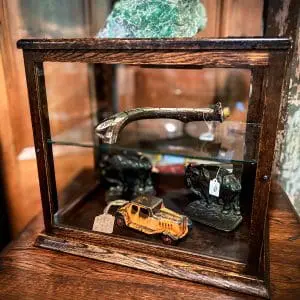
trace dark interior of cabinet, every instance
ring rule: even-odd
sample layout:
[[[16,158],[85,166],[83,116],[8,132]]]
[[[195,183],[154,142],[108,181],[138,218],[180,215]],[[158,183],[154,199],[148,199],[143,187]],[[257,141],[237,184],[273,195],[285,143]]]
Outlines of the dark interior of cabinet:
[[[91,169],[85,169],[73,179],[69,186],[60,194],[60,202],[63,203],[62,208],[56,213],[55,218],[57,225],[68,226],[90,231],[92,228],[95,217],[103,212],[104,207],[107,205],[105,201],[105,191],[97,181],[95,177],[95,172]],[[244,219],[237,229],[232,232],[222,232],[196,222],[193,223],[193,228],[188,236],[179,242],[175,247],[191,253],[204,255],[232,260],[237,262],[246,263],[248,254],[249,215],[244,214]],[[160,175],[158,188],[157,195],[163,197],[166,207],[182,213],[185,206],[191,201],[190,196],[183,184],[183,176],[173,175]],[[115,225],[113,235],[121,237],[154,243],[163,245],[159,236],[151,236],[134,230],[129,228],[121,229]]]

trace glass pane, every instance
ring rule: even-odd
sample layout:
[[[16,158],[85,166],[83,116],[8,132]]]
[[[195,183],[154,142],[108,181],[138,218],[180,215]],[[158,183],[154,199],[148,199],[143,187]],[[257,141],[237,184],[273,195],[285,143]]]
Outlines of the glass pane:
[[[246,123],[226,121],[222,123],[216,122],[192,122],[184,125],[179,121],[161,119],[156,120],[145,120],[130,124],[120,135],[118,143],[113,145],[99,144],[99,151],[107,151],[115,149],[122,150],[130,149],[154,155],[161,154],[195,159],[212,160],[222,162],[242,162],[255,163],[257,154],[254,146],[260,130],[260,125],[252,123]],[[64,145],[93,148],[94,147],[88,135],[84,135],[82,131],[84,127],[81,127],[76,135],[70,137],[70,132],[55,137],[49,142],[56,145]]]
[[[234,121],[246,122],[251,82],[251,74],[250,70],[240,69],[209,68],[192,70],[190,69],[154,68],[126,66],[116,66],[117,86],[117,94],[116,105],[118,111],[122,111],[137,107],[190,107],[194,108],[205,107],[209,107],[218,101],[222,102],[223,107],[229,107],[231,112],[227,120]]]
[[[80,229],[92,231],[95,218],[105,212],[116,217],[112,235],[124,238],[131,238],[157,244],[167,244],[197,254],[205,254],[246,263],[248,252],[248,232],[252,198],[251,191],[244,189],[254,184],[257,155],[257,141],[260,131],[260,124],[247,123],[247,117],[252,73],[248,70],[232,69],[190,69],[150,68],[127,66],[90,66],[82,64],[67,64],[45,63],[46,82],[52,138],[47,141],[53,147],[59,210],[55,215],[55,223]],[[100,140],[95,131],[97,125],[113,114],[138,107],[171,108],[191,108],[191,114],[200,109],[197,120],[186,123],[166,115],[157,119],[148,118],[129,122],[120,133],[116,143],[108,144]],[[222,122],[203,117],[203,108],[207,116],[212,116],[217,102],[221,102],[223,111],[228,110],[231,114]],[[54,72],[76,84],[48,81],[46,76]],[[64,87],[64,95],[58,92]]]

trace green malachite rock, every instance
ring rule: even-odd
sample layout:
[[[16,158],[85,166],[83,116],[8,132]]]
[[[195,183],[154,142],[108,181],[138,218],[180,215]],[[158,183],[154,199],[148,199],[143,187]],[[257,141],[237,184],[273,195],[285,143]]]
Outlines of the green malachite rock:
[[[206,10],[200,0],[120,0],[115,5],[106,22],[104,29],[99,32],[97,37],[104,38],[167,38],[192,37],[199,31],[204,29],[207,23]]]

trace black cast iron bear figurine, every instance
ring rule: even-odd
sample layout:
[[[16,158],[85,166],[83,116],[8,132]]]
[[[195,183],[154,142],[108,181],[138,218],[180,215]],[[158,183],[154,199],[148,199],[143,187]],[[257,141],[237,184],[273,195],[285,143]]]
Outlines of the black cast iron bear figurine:
[[[134,151],[121,150],[108,153],[102,154],[99,164],[100,172],[100,178],[101,182],[106,189],[108,189],[109,198],[121,197],[130,200],[135,197],[142,194],[154,194],[154,188],[152,180],[152,164],[148,158]]]

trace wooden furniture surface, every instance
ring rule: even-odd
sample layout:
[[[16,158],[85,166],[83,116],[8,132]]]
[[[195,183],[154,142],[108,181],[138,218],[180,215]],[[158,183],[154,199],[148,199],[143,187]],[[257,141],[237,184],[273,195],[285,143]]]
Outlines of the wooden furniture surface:
[[[153,274],[141,271],[57,252],[34,247],[33,244],[37,235],[42,229],[42,220],[41,215],[34,219],[18,239],[7,247],[0,257],[0,299],[7,299],[115,299],[119,298],[126,299],[218,299],[226,300],[235,299],[259,299],[253,297],[186,281]],[[271,272],[270,277],[272,299],[300,299],[300,225],[292,209],[288,199],[281,189],[277,184],[272,184],[271,203],[269,214],[269,229]]]

